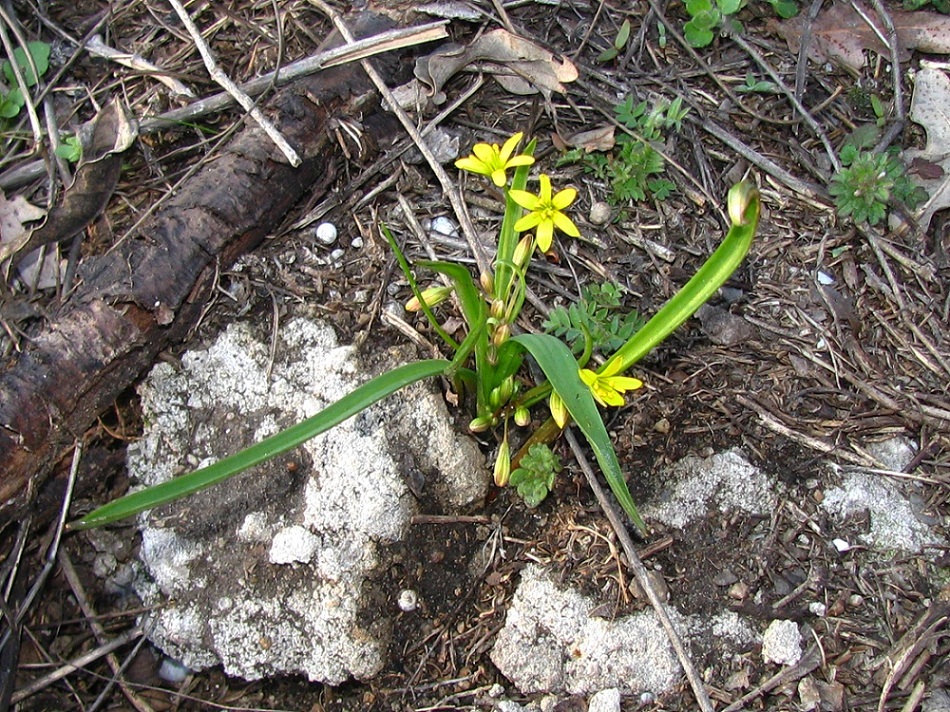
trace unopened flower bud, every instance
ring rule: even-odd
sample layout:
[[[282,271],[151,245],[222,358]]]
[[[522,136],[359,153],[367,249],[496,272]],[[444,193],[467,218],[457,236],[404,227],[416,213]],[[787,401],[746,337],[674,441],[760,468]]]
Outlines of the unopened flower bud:
[[[497,299],[492,301],[490,308],[490,316],[496,319],[500,320],[503,316],[505,312],[505,305],[504,301]]]
[[[518,406],[514,412],[514,422],[520,427],[524,427],[530,424],[531,421],[531,417],[529,409],[523,406]]]
[[[727,204],[729,216],[733,225],[746,225],[749,221],[746,215],[746,212],[752,202],[756,200],[757,190],[753,184],[747,181],[744,181],[733,186],[730,190],[727,197]]]
[[[479,279],[480,284],[482,288],[486,294],[492,294],[494,289],[494,279],[491,273],[487,272],[482,272]]]
[[[534,245],[533,236],[527,235],[522,237],[515,249],[513,256],[513,262],[520,267],[525,267],[533,251]]]
[[[498,388],[502,402],[506,402],[511,398],[515,391],[515,382],[513,376],[509,376],[499,384]]]
[[[469,423],[469,430],[474,433],[480,433],[489,429],[492,424],[492,418],[485,416],[477,417]]]
[[[557,393],[552,392],[549,398],[549,408],[553,418],[558,426],[563,429],[567,425],[569,414],[563,401]]]
[[[498,347],[507,342],[511,335],[511,330],[509,324],[503,323],[496,328],[492,336],[492,344]]]
[[[430,287],[422,291],[421,295],[426,305],[430,308],[445,300],[453,291],[453,287],[443,285]],[[422,307],[418,298],[414,296],[405,304],[405,309],[410,312],[415,312],[420,311]]]
[[[497,455],[494,467],[494,481],[497,486],[502,487],[508,483],[511,471],[510,452],[507,438],[501,444]]]

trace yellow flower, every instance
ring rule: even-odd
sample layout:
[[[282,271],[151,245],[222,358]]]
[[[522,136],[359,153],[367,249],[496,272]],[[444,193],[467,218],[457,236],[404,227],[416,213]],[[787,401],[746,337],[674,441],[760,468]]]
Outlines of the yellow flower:
[[[522,190],[511,190],[509,194],[516,204],[530,211],[515,223],[514,229],[519,232],[537,227],[536,237],[538,245],[542,252],[547,252],[550,248],[555,227],[572,237],[580,237],[579,230],[567,215],[561,212],[575,200],[577,192],[574,188],[565,188],[552,197],[552,192],[550,178],[545,174],[540,174],[540,192],[536,195]]]
[[[600,374],[588,369],[580,369],[580,376],[591,392],[597,402],[604,406],[622,406],[625,402],[623,395],[624,391],[640,389],[644,384],[639,379],[623,376]]]
[[[512,156],[515,148],[524,135],[520,131],[507,140],[501,148],[496,144],[479,143],[473,146],[473,155],[459,159],[455,163],[457,168],[474,173],[490,177],[496,186],[501,187],[505,186],[507,182],[506,169],[534,164],[534,158],[526,155]]]

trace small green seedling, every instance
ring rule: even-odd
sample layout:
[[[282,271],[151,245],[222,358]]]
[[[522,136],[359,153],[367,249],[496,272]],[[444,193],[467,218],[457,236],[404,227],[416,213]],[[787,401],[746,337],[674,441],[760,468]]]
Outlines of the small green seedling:
[[[843,167],[832,179],[828,192],[834,197],[838,214],[842,217],[851,217],[855,223],[866,223],[873,226],[878,224],[886,217],[889,205],[897,205],[912,210],[928,198],[926,191],[911,180],[895,150],[875,153],[869,150],[876,142],[879,135],[879,127],[870,124],[858,128],[849,138],[842,149],[839,157]]]
[[[711,44],[715,36],[715,31],[727,21],[732,20],[731,16],[738,12],[745,0],[686,0],[685,7],[690,19],[684,25],[683,32],[685,39],[692,47],[703,48]]]
[[[120,498],[79,519],[70,528],[85,528],[103,525],[187,496],[289,450],[349,418],[405,386],[426,378],[443,377],[454,385],[475,412],[469,426],[473,432],[501,430],[494,470],[496,485],[505,486],[514,479],[530,505],[537,505],[550,491],[558,463],[529,445],[512,473],[510,434],[515,427],[526,428],[533,422],[530,409],[546,402],[552,416],[526,439],[548,442],[572,421],[584,435],[614,495],[634,525],[643,533],[647,531],[630,493],[599,408],[625,405],[625,392],[639,389],[643,383],[623,374],[697,310],[735,270],[748,251],[759,219],[759,194],[748,182],[732,187],[727,201],[731,226],[722,244],[684,287],[650,321],[630,337],[596,371],[585,367],[562,340],[550,334],[511,332],[524,304],[528,269],[535,252],[553,250],[555,233],[579,238],[579,230],[566,212],[578,195],[573,187],[554,190],[549,175],[539,174],[537,192],[527,190],[535,143],[531,142],[520,155],[514,153],[523,136],[517,133],[502,145],[475,144],[472,155],[456,161],[457,168],[485,176],[505,192],[505,212],[499,230],[493,269],[476,280],[463,265],[442,261],[420,261],[415,266],[447,277],[468,330],[458,343],[442,327],[432,309],[448,295],[442,287],[421,290],[397,240],[385,226],[380,229],[391,246],[415,296],[406,307],[422,311],[452,357],[429,359],[400,366],[371,380],[312,417],[212,465]],[[544,377],[535,380],[524,364],[530,356]]]
[[[573,353],[579,357],[586,352],[589,356],[594,350],[607,356],[617,350],[641,328],[645,322],[636,311],[623,312],[621,301],[623,290],[619,285],[608,283],[587,285],[583,288],[580,300],[566,307],[562,306],[552,309],[543,325],[544,331],[560,338],[571,347]],[[578,359],[586,364],[586,359]]]
[[[50,45],[43,42],[32,41],[27,43],[28,56],[26,51],[20,47],[14,49],[14,60],[23,77],[25,85],[30,88],[38,84],[38,77],[42,77],[49,70]],[[25,104],[25,98],[20,88],[13,66],[9,60],[5,60],[2,65],[2,73],[10,90],[0,96],[0,118],[11,119],[17,116]]]
[[[82,145],[80,139],[75,135],[71,135],[61,142],[55,151],[56,155],[70,163],[77,163],[80,159],[82,155]]]
[[[606,50],[598,56],[596,61],[600,63],[605,63],[616,59],[619,55],[626,47],[631,31],[631,25],[629,20],[624,20],[618,33],[611,47]]]
[[[526,505],[531,508],[536,507],[544,500],[553,488],[556,475],[562,469],[560,459],[546,444],[538,443],[531,446],[528,452],[520,461],[520,466],[511,473],[509,484],[517,489],[518,494],[522,497]]]
[[[659,177],[665,169],[665,159],[654,146],[663,142],[665,131],[678,131],[688,111],[679,97],[669,103],[661,103],[648,110],[649,106],[646,101],[635,102],[632,96],[613,108],[618,121],[634,135],[624,134],[617,139],[615,148],[611,154],[587,153],[581,149],[566,152],[558,161],[558,165],[581,162],[587,172],[592,173],[609,184],[612,190],[607,199],[614,204],[626,203],[631,200],[641,201],[650,197],[661,201],[670,195],[675,186],[669,180]]]
[[[738,93],[779,93],[778,87],[774,82],[763,80],[757,80],[754,74],[747,73],[745,77],[745,83],[735,88]]]

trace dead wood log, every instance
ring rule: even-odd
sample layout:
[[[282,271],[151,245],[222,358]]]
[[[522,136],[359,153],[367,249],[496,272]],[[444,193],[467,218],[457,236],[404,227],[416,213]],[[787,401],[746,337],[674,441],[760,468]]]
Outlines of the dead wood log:
[[[292,168],[255,123],[247,123],[220,156],[208,163],[131,238],[108,254],[88,260],[81,268],[81,287],[0,376],[0,531],[22,512],[65,448],[85,431],[101,413],[151,365],[159,352],[181,342],[196,324],[212,290],[217,268],[227,268],[242,254],[255,247],[305,193],[328,188],[340,159],[338,146],[329,137],[328,126],[334,117],[364,115],[378,105],[378,96],[359,65],[348,65],[297,81],[278,93],[265,109],[304,160],[300,168]],[[392,20],[364,12],[352,22],[362,36],[390,28]],[[378,60],[392,77],[411,64],[386,55]]]

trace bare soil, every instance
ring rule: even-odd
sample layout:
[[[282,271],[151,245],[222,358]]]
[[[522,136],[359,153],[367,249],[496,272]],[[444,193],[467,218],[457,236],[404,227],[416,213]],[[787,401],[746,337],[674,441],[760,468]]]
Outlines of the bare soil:
[[[662,10],[671,27],[661,39],[657,6],[575,2],[561,5],[511,4],[499,18],[497,4],[477,3],[482,21],[452,21],[448,30],[460,43],[507,21],[517,33],[572,59],[581,73],[565,95],[514,97],[489,80],[442,122],[466,150],[476,141],[500,142],[517,130],[538,138],[538,162],[562,184],[575,184],[581,241],[561,240],[530,286],[549,307],[576,297],[583,284],[609,279],[625,287],[625,305],[649,316],[666,301],[714,249],[723,234],[723,199],[730,184],[749,174],[762,190],[764,215],[752,252],[713,305],[742,321],[740,338],[693,318],[637,368],[647,387],[607,422],[636,501],[647,502],[663,487],[656,474],[683,457],[736,446],[783,485],[779,504],[768,518],[715,515],[683,532],[658,527],[641,552],[681,612],[702,615],[728,606],[766,625],[776,617],[806,623],[819,652],[816,666],[775,682],[754,646],[735,657],[694,659],[719,710],[750,694],[746,709],[800,710],[803,680],[823,689],[823,710],[915,710],[934,691],[949,688],[948,552],[880,552],[858,546],[843,560],[827,544],[834,536],[854,543],[870,526],[867,516],[834,521],[819,506],[824,489],[837,483],[829,462],[882,468],[866,451],[867,444],[903,435],[919,452],[907,472],[879,474],[912,489],[921,510],[947,536],[950,519],[950,346],[948,235],[940,213],[924,235],[908,221],[891,229],[858,228],[837,216],[825,190],[833,171],[819,139],[782,94],[726,94],[764,68],[727,36],[694,53],[672,35],[687,16],[678,2]],[[173,686],[158,677],[159,654],[135,640],[22,700],[17,710],[88,709],[101,694],[110,709],[465,710],[487,708],[487,690],[504,680],[487,657],[523,565],[535,560],[602,601],[608,618],[648,605],[634,595],[615,537],[565,446],[557,446],[567,468],[542,506],[529,511],[510,490],[496,491],[471,520],[416,524],[402,561],[390,571],[393,587],[418,589],[426,608],[398,621],[389,666],[377,679],[330,688],[290,678],[249,683],[210,669]],[[407,337],[386,319],[386,305],[406,301],[410,292],[376,226],[384,220],[399,237],[410,259],[473,259],[463,239],[443,240],[416,226],[451,212],[431,171],[398,128],[387,127],[381,155],[366,162],[355,136],[384,129],[361,126],[355,115],[336,128],[338,182],[328,196],[299,203],[257,251],[222,270],[202,322],[187,341],[160,356],[168,360],[254,309],[279,321],[302,302],[326,313],[345,340],[404,343]],[[14,691],[133,627],[139,604],[129,591],[106,590],[94,573],[93,533],[66,536],[48,579],[26,611],[16,669]],[[652,102],[682,97],[690,112],[680,132],[666,135],[667,177],[678,187],[668,199],[614,204],[609,225],[586,220],[592,203],[610,200],[610,188],[575,166],[556,168],[557,140],[610,122],[614,104],[629,95]],[[82,255],[101,254],[135,228],[137,217],[167,195],[187,172],[215,159],[219,139],[242,118],[233,109],[142,137],[127,154],[119,187],[104,215],[86,229]],[[239,82],[311,53],[331,29],[328,20],[305,0],[273,4],[239,1],[190,6],[223,68]],[[143,0],[114,7],[103,29],[109,43],[167,67],[201,94],[214,92],[194,45],[165,5]],[[854,127],[876,121],[868,97],[875,94],[892,110],[893,82],[886,60],[873,54],[859,78],[831,65],[809,65],[803,101],[836,148]],[[35,519],[0,523],[0,572],[4,587],[4,629],[43,566],[72,453],[35,498]],[[86,434],[73,506],[86,509],[125,492],[124,447],[142,431],[132,388]],[[168,92],[143,73],[80,55],[59,81],[58,111],[86,119],[94,110],[89,97],[123,94],[137,115],[168,109]],[[109,4],[87,0],[73,3],[14,3],[29,36],[60,44],[60,31],[81,39]],[[770,28],[771,7],[754,3],[740,12],[744,36],[789,86],[794,86],[797,58]],[[10,286],[5,303],[30,303],[30,318],[3,316],[9,335],[3,356],[10,363],[63,297],[54,290],[27,295]],[[463,183],[477,228],[488,236],[499,219],[497,193],[468,178]],[[791,174],[793,182],[765,173],[709,132],[709,121]],[[624,699],[624,709],[691,710],[698,704],[685,680],[678,689],[654,701]],[[633,26],[629,45],[615,62],[596,62],[627,18]],[[477,554],[488,558],[478,587],[466,587],[460,569]],[[339,240],[328,247],[314,240],[313,226],[326,219],[339,226]],[[900,148],[923,145],[920,127],[907,123],[893,143]],[[449,103],[459,97],[476,79],[468,72],[446,85]],[[118,558],[135,556],[135,539],[120,526]],[[538,330],[543,316],[528,305],[522,327]],[[423,345],[432,337],[423,320],[409,321]],[[42,205],[44,185],[19,189]],[[562,701],[558,709],[587,709],[579,699]],[[921,59],[916,55],[899,69],[903,78]],[[824,602],[826,615],[817,615],[805,602]]]

